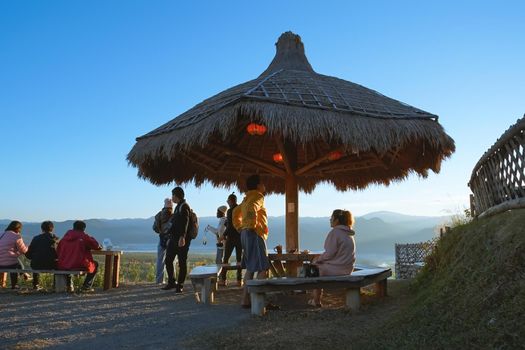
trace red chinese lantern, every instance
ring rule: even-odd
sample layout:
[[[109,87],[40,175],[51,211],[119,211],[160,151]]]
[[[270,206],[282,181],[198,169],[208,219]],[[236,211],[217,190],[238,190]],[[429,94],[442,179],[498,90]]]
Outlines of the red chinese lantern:
[[[266,126],[259,124],[254,123],[250,123],[247,127],[247,132],[251,135],[261,135],[265,134],[266,130],[267,130]]]
[[[273,158],[274,162],[279,163],[283,162],[283,158],[281,153],[277,153],[273,155]]]
[[[330,153],[329,152],[328,158],[330,161],[334,161],[340,159],[343,155],[344,154],[340,151],[334,151]]]

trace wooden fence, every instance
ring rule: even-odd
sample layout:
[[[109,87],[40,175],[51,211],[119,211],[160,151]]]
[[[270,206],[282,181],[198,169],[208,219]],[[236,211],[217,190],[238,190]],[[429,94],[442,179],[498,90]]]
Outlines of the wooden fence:
[[[475,217],[487,216],[510,209],[525,207],[525,115],[520,119],[504,133],[497,141],[480,159],[474,168],[468,185],[473,193],[471,197],[471,214]]]
[[[426,257],[431,254],[437,242],[437,238],[425,242],[401,244],[395,244],[395,253],[396,257],[395,266],[395,279],[409,279],[414,277],[424,265]]]

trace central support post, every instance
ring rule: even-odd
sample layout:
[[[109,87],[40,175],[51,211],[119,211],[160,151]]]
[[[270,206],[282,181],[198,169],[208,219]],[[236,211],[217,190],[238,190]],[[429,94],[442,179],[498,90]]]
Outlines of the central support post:
[[[299,229],[299,224],[298,189],[298,185],[297,178],[292,174],[287,174],[286,179],[286,188],[285,201],[286,209],[285,207],[286,231],[285,233],[286,237],[286,250],[299,249],[298,233]]]
[[[285,210],[286,230],[285,234],[286,238],[286,251],[299,250],[299,220],[298,191],[298,181],[297,176],[295,173],[297,169],[297,150],[295,145],[288,140],[283,140],[279,136],[275,139],[279,150],[283,158],[284,165],[286,170],[285,181]]]

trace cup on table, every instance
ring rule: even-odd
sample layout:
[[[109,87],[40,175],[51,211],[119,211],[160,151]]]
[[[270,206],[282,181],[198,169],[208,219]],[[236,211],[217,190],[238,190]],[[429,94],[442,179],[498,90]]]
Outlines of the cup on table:
[[[113,246],[113,245],[110,239],[109,238],[105,238],[103,241],[102,246],[103,246],[103,250],[106,250],[111,251]]]
[[[282,245],[276,245],[278,246],[274,247],[274,251],[278,254],[282,254],[283,250]]]

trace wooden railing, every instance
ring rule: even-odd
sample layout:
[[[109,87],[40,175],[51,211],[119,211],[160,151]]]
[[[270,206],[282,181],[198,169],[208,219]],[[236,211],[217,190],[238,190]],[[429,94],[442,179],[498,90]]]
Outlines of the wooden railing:
[[[520,119],[504,133],[497,141],[480,159],[473,169],[469,185],[473,193],[471,197],[471,214],[475,217],[487,216],[510,209],[525,207],[525,115]]]

